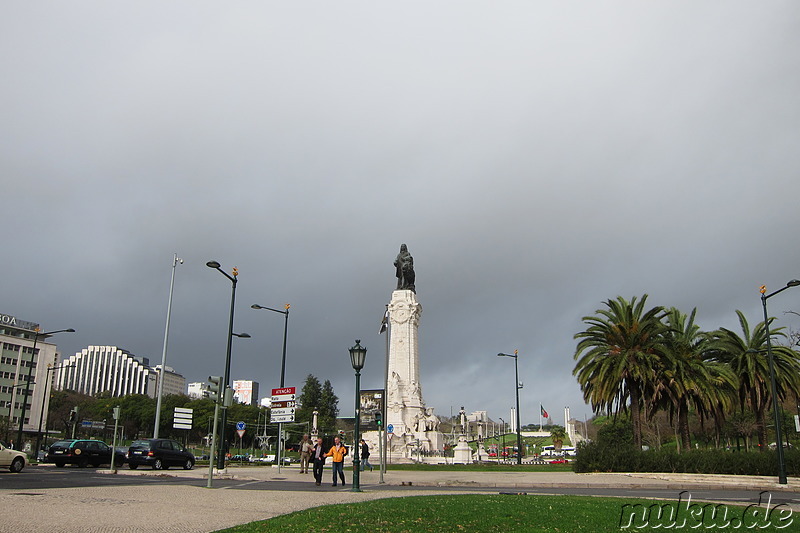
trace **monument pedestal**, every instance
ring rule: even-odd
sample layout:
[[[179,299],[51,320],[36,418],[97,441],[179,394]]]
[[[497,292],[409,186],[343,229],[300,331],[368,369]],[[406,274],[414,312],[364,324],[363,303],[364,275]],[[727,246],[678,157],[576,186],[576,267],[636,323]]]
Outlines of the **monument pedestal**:
[[[391,462],[411,462],[419,458],[418,449],[426,454],[444,451],[444,435],[438,431],[439,421],[432,408],[426,408],[422,395],[419,374],[419,359],[418,330],[422,307],[417,300],[415,292],[411,290],[397,290],[392,293],[392,298],[388,307],[390,330],[390,343],[388,363],[388,379],[386,393],[386,424],[387,430],[391,425],[393,433],[387,451]]]
[[[453,464],[470,464],[473,462],[472,451],[467,442],[466,436],[462,434],[459,436],[458,443],[454,449],[454,453]]]

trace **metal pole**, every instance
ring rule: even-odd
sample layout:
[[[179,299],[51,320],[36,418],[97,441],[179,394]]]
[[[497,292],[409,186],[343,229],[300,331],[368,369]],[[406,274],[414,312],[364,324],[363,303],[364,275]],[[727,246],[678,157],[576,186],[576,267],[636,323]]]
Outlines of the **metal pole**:
[[[221,399],[218,399],[215,403],[215,407],[214,420],[212,434],[212,440],[210,445],[209,468],[208,473],[207,488],[212,488],[214,460],[214,453],[216,446],[217,433],[218,429],[219,409]]]
[[[383,422],[382,433],[379,433],[379,438],[383,448],[380,452],[381,463],[379,471],[380,473],[380,484],[385,483],[384,479],[384,475],[386,471],[388,449],[390,443],[387,438],[387,433],[386,429],[387,421],[387,400],[386,395],[388,390],[389,368],[390,342],[391,329],[389,327],[389,317],[388,304],[386,304],[385,318],[386,322],[386,352],[383,401],[382,410],[382,418]]]
[[[288,327],[289,304],[286,304],[284,313],[285,317],[284,334],[283,338],[282,359],[281,368],[280,387],[284,389],[285,383],[285,376],[286,354]],[[278,473],[281,473],[282,463],[282,452],[284,443],[282,426],[283,424],[279,422],[278,429],[279,436],[278,441],[278,449],[277,453],[278,463]]]
[[[230,387],[230,376],[231,356],[234,316],[234,309],[237,281],[237,277],[230,278],[232,282],[231,305],[230,309],[229,326],[227,344],[225,372],[223,379],[224,388]],[[222,436],[219,440],[219,451],[217,461],[217,467],[220,471],[225,468],[225,456],[224,452],[227,420],[227,409],[224,409],[221,416]],[[221,393],[224,397],[224,389]]]
[[[516,421],[517,443],[518,452],[517,453],[517,464],[522,465],[522,455],[521,432],[520,420],[519,403],[519,389],[518,366],[518,357],[516,349],[514,358],[515,362],[515,381],[516,403]]]
[[[781,429],[781,413],[777,393],[777,389],[769,327],[769,321],[767,311],[767,298],[781,291],[779,290],[767,296],[762,292],[761,296],[764,318],[770,376],[771,386],[771,391],[775,423],[776,443],[778,462],[778,484],[787,484],[787,477],[785,465]]]
[[[165,332],[163,344],[162,355],[161,370],[159,374],[159,379],[157,397],[157,401],[154,424],[154,429],[153,438],[159,438],[160,414],[162,402],[163,390],[164,374],[166,370],[166,364],[168,341],[173,294],[176,266],[180,260],[182,264],[182,259],[179,258],[175,252],[173,260],[171,279],[166,320]]]
[[[27,404],[30,392],[30,385],[32,378],[32,374],[33,362],[36,355],[36,348],[39,335],[37,330],[34,335],[34,340],[29,367],[24,395],[21,402],[22,406],[21,410],[18,434],[17,438],[16,447],[17,450],[22,450],[23,428],[24,421],[27,408]]]

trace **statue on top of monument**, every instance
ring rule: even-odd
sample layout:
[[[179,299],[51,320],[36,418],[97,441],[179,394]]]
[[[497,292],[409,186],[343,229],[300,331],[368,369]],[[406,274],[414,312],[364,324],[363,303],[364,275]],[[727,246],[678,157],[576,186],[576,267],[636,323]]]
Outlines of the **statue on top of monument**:
[[[396,277],[398,278],[397,289],[395,290],[409,290],[415,293],[415,275],[413,262],[413,258],[408,251],[406,244],[402,244],[394,264],[396,268]]]

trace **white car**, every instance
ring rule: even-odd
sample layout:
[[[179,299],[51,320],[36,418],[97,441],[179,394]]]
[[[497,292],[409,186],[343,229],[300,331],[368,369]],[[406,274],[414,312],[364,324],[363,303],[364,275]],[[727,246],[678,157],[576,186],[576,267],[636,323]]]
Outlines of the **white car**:
[[[5,446],[3,443],[0,443],[0,467],[7,467],[11,472],[16,473],[21,472],[26,463],[26,454],[22,452],[14,450]]]

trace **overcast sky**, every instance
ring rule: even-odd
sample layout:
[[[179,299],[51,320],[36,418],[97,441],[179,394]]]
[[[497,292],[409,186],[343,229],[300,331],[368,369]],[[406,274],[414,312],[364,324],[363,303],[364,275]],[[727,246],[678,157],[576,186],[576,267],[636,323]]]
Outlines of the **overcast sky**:
[[[40,324],[46,330],[74,327],[78,332],[54,337],[64,358],[89,345],[115,345],[160,364],[173,252],[185,260],[176,270],[168,363],[192,383],[224,371],[231,283],[204,263],[212,259],[239,273],[234,331],[251,333],[252,339],[234,339],[231,378],[260,381],[263,396],[279,384],[283,316],[249,309],[252,303],[278,308],[291,302],[286,383],[300,387],[308,373],[333,383],[343,415],[353,416],[354,378],[347,350],[357,338],[369,349],[361,386],[380,388],[386,347],[378,325],[396,282],[392,263],[403,242],[415,258],[418,298],[423,307],[420,335],[422,396],[439,413],[482,410],[507,420],[514,401],[514,362],[495,355],[519,349],[522,423],[538,423],[540,403],[562,424],[564,405],[578,418],[591,413],[573,376],[576,331],[608,298],[650,295],[648,303],[697,310],[702,328],[735,327],[738,308],[754,323],[760,321],[759,285],[777,289],[800,274],[800,255],[796,235],[800,197],[800,5],[796,2],[264,2],[6,1],[0,28],[0,166],[4,251],[0,312]],[[770,299],[770,312],[785,326],[800,330],[800,318],[783,312],[800,309],[800,289]]]

